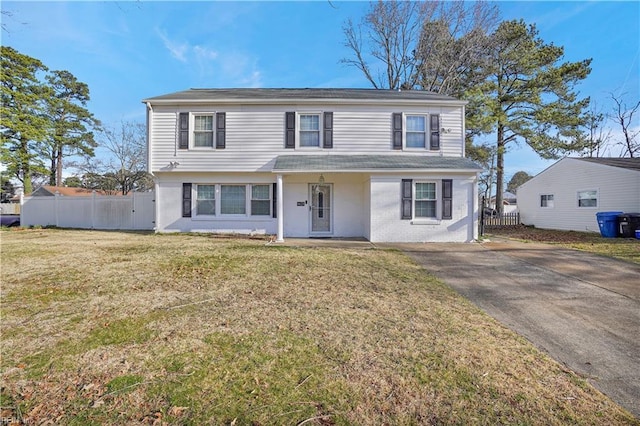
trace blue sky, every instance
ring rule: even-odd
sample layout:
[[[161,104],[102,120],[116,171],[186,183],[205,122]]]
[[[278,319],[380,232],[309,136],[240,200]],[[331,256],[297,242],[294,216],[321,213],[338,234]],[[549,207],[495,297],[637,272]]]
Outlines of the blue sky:
[[[340,60],[351,54],[343,44],[342,26],[349,17],[356,22],[368,11],[369,2],[320,1],[309,2],[157,2],[153,1],[83,2],[21,2],[3,1],[1,7],[12,16],[3,15],[2,44],[39,59],[52,70],[67,70],[89,85],[91,95],[90,110],[105,124],[114,125],[123,120],[144,120],[145,109],[140,101],[145,98],[195,87],[371,87],[357,69],[340,64]],[[610,110],[610,93],[622,94],[629,105],[640,100],[640,1],[593,1],[587,2],[518,1],[498,3],[504,19],[523,19],[528,23],[535,23],[543,41],[565,47],[565,60],[572,61],[593,58],[591,75],[579,87],[580,93],[595,100],[600,108]],[[535,175],[553,162],[540,160],[529,148],[513,146],[506,159],[506,178],[520,169]],[[491,136],[480,140],[491,142]]]

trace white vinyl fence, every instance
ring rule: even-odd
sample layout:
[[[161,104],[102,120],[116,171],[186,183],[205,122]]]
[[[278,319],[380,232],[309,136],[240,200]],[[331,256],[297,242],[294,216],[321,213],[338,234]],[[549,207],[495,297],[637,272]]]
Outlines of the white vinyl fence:
[[[20,214],[20,204],[18,203],[0,203],[0,213],[3,214]]]
[[[68,228],[117,230],[153,230],[155,226],[155,192],[131,193],[126,196],[108,196],[96,195],[79,197],[69,196],[46,196],[24,197],[21,208],[21,226],[54,226]]]

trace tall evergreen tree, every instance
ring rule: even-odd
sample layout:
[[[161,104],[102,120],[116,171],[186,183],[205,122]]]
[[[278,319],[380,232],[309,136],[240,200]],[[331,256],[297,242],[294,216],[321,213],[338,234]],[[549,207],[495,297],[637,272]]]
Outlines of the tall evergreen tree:
[[[582,111],[588,106],[589,98],[578,100],[574,87],[590,73],[590,59],[577,62],[560,63],[564,53],[564,48],[545,43],[539,37],[534,25],[527,25],[522,20],[502,22],[493,35],[494,39],[489,52],[490,56],[488,78],[469,92],[473,101],[486,104],[485,117],[493,123],[492,129],[496,134],[496,145],[497,151],[496,206],[501,210],[504,179],[504,157],[508,145],[518,141],[524,141],[543,158],[552,159],[569,152],[577,152],[583,149],[584,138],[580,137],[580,127],[583,116]]]
[[[85,107],[90,98],[88,85],[77,80],[75,76],[67,71],[54,71],[46,76],[48,96],[46,96],[46,112],[51,124],[49,130],[46,144],[41,155],[50,162],[49,175],[49,185],[62,185],[63,160],[65,156],[73,155],[92,156],[97,145],[92,130],[98,127],[100,123]]]
[[[46,130],[49,126],[49,121],[44,112],[43,97],[46,91],[37,74],[48,70],[41,61],[23,54],[8,46],[1,46],[1,65],[2,75],[0,87],[1,94],[0,117],[0,139],[2,143],[0,150],[0,160],[6,166],[9,173],[23,183],[24,193],[32,193],[32,175],[36,173],[42,173],[46,170],[42,162],[37,155],[37,144],[45,140]]]

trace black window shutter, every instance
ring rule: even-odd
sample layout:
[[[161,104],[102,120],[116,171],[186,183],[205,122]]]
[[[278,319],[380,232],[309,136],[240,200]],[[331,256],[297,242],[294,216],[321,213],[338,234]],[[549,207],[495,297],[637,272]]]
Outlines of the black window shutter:
[[[452,219],[452,179],[442,179],[442,219]]]
[[[273,218],[277,218],[277,183],[273,183],[272,186],[272,216]]]
[[[192,202],[191,204],[192,196],[192,183],[183,183],[182,202],[182,217],[192,217]]]
[[[179,149],[188,149],[189,143],[189,113],[179,113]]]
[[[402,136],[402,113],[393,113],[392,116],[393,141],[393,149],[397,150],[401,150],[403,145]]]
[[[333,112],[324,112],[324,131],[323,144],[323,148],[333,148]]]
[[[406,220],[412,218],[412,179],[402,179],[402,196],[401,215],[401,219]]]
[[[220,113],[216,113],[216,149],[224,149],[226,146],[226,113],[222,112],[218,112]]]
[[[430,150],[436,150],[440,149],[440,122],[438,114],[432,114],[430,117]]]
[[[286,132],[285,141],[285,148],[295,148],[295,112],[286,112],[286,119],[285,128]]]

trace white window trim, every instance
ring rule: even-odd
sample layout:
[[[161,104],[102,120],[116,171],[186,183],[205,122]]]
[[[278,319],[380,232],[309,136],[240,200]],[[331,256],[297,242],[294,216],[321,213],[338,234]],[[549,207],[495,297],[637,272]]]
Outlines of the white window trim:
[[[598,209],[600,204],[599,198],[599,194],[600,192],[599,188],[590,188],[586,189],[580,189],[576,190],[575,203],[576,208],[579,209]],[[596,195],[595,199],[596,201],[596,205],[594,206],[580,206],[579,203],[580,200],[579,195],[580,192],[586,192],[589,191],[595,191]]]
[[[268,221],[277,220],[273,218],[273,186],[272,182],[244,184],[246,183],[194,183],[192,186],[192,210],[194,213],[190,219],[197,221],[217,220],[215,221],[226,220],[237,220]],[[245,214],[222,214],[221,209],[221,188],[223,185],[230,186],[245,186]],[[267,215],[251,215],[252,187],[255,185],[265,185],[269,187],[269,199],[270,213]],[[211,215],[197,214],[197,187],[201,185],[212,185],[216,188],[214,189],[215,197],[215,213]]]
[[[296,149],[305,150],[323,150],[323,133],[324,122],[323,111],[297,111],[296,114],[296,125],[295,134],[296,132],[295,147]],[[319,135],[318,142],[318,146],[300,146],[301,138],[300,136],[301,132],[301,125],[300,121],[302,115],[317,115],[319,119],[318,120],[318,131]]]
[[[441,196],[439,188],[441,185],[441,181],[433,180],[414,180],[412,184],[412,217],[411,224],[422,225],[440,224],[442,219],[441,216]],[[435,190],[435,200],[417,200],[416,195],[416,184],[420,183],[430,183],[434,184]],[[435,201],[435,212],[436,216],[432,217],[416,217],[416,201]]]
[[[216,150],[216,112],[204,111],[200,112],[200,111],[195,112],[191,111],[189,114],[189,150]],[[212,146],[195,146],[195,116],[212,116]]]
[[[540,193],[538,199],[538,207],[542,209],[551,209],[555,208],[555,194],[551,193]],[[553,205],[551,206],[542,206],[542,197],[544,196],[553,196]],[[547,204],[549,200],[547,198]]]
[[[403,150],[413,150],[428,151],[429,149],[430,137],[429,139],[430,131],[430,123],[429,114],[413,113],[403,113],[403,127],[402,131],[403,143]],[[407,146],[407,133],[418,133],[416,132],[407,132],[407,117],[421,117],[425,120],[424,143],[424,147],[411,147]]]

